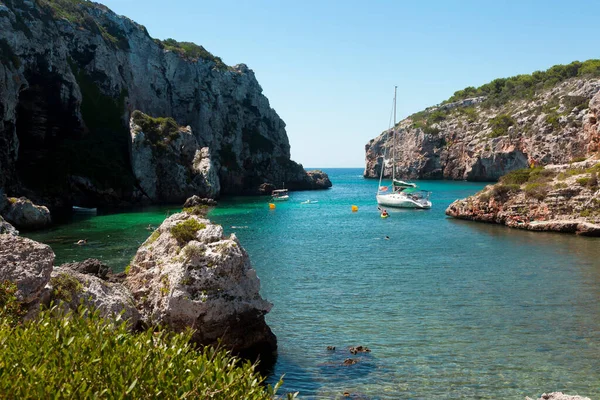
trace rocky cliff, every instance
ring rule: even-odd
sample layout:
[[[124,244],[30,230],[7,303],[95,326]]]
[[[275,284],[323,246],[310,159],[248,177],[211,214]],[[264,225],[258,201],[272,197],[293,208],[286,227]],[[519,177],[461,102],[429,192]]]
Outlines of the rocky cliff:
[[[447,215],[461,219],[502,224],[510,227],[538,231],[549,231],[573,233],[589,236],[600,236],[600,188],[597,177],[600,173],[600,160],[595,158],[591,159],[575,163],[517,170],[502,177],[499,183],[487,186],[485,189],[473,196],[453,202],[446,211]]]
[[[482,181],[493,181],[510,171],[532,165],[560,164],[593,154],[599,150],[600,136],[596,123],[600,101],[600,61],[590,60],[583,63],[575,62],[565,66],[555,66],[547,71],[494,81],[479,88],[469,88],[458,92],[447,102],[415,114],[396,125],[396,144],[393,143],[391,130],[384,132],[366,145],[366,165],[364,176],[368,178],[378,178],[382,167],[382,154],[386,158],[384,175],[391,176],[393,148],[396,154],[396,174],[407,179],[444,179]]]
[[[293,183],[300,177],[297,188],[304,189],[307,176],[301,165],[290,160],[290,148],[283,121],[271,107],[252,71],[246,65],[228,66],[200,46],[168,40],[163,42],[151,38],[144,27],[96,3],[80,0],[0,0],[0,184],[10,196],[25,195],[35,202],[58,208],[72,204],[94,206],[130,202],[138,183],[131,167],[131,142],[128,127],[130,114],[137,109],[153,117],[172,117],[179,125],[189,126],[199,149],[206,149],[220,182],[220,193],[257,193],[261,184]],[[185,193],[175,201],[183,201],[189,193]]]

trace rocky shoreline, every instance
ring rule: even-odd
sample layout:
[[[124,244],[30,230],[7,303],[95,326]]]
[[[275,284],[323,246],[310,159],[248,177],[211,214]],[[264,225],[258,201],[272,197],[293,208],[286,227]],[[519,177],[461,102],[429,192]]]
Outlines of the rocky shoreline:
[[[75,310],[81,305],[99,310],[102,316],[123,318],[133,330],[162,326],[179,333],[193,328],[192,342],[200,346],[220,346],[250,360],[260,359],[262,369],[275,362],[277,351],[277,339],[265,321],[264,316],[273,306],[259,295],[260,283],[247,254],[234,234],[225,237],[221,226],[213,224],[205,216],[207,208],[199,203],[199,199],[191,199],[185,211],[169,216],[139,249],[125,273],[114,274],[100,261],[91,259],[81,262],[54,266],[54,254],[49,246],[12,234],[0,233],[0,281],[14,282],[18,288],[17,298],[25,307],[28,318],[34,318],[41,305],[57,304],[66,310]]]
[[[548,231],[570,233],[586,236],[600,236],[600,188],[598,182],[600,171],[600,160],[593,158],[582,162],[560,165],[550,165],[543,168],[524,169],[507,174],[498,184],[488,186],[478,193],[465,199],[454,201],[446,210],[447,215],[460,219],[501,224],[514,228],[536,231]]]

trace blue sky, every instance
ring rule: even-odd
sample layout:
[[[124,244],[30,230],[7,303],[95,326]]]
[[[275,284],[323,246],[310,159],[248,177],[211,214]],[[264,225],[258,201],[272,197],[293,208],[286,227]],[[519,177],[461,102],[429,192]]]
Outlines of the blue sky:
[[[99,0],[114,11],[145,25],[152,37],[198,43],[230,65],[245,63],[254,71],[271,105],[286,123],[293,159],[307,167],[364,167],[364,145],[388,127],[394,86],[398,86],[398,120],[444,100],[458,90],[468,86],[478,86],[497,78],[546,69],[553,65],[600,57],[598,42],[597,2],[582,0],[575,3],[549,0],[545,1],[376,1],[312,1],[256,0],[252,1],[130,0]]]

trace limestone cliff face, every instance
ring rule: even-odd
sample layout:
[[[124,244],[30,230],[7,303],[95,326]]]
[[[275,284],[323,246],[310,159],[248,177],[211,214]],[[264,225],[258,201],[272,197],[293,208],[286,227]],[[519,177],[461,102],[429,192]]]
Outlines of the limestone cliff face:
[[[538,91],[532,100],[512,100],[500,106],[491,106],[482,102],[486,98],[475,98],[431,108],[402,121],[396,127],[396,171],[405,179],[443,179],[481,181],[493,181],[510,171],[528,166],[567,163],[574,159],[595,153],[599,150],[598,111],[600,100],[600,79],[574,79],[564,81],[549,89]],[[366,165],[364,176],[370,178],[378,178],[382,167],[382,155],[386,153],[385,176],[391,176],[393,142],[391,131],[385,131],[366,145]]]
[[[179,125],[190,126],[199,148],[208,148],[220,181],[221,193],[256,193],[262,183],[291,182],[287,178],[306,175],[301,166],[290,160],[290,149],[284,123],[270,105],[252,71],[244,64],[228,68],[210,54],[191,58],[152,39],[144,27],[96,3],[36,0],[1,0],[0,5],[0,184],[10,195],[25,194],[33,200],[44,199],[43,203],[58,206],[75,202],[81,205],[117,204],[132,197],[135,181],[130,165],[130,141],[127,127],[131,111],[138,110],[156,117],[173,117]],[[66,11],[60,8],[62,3],[68,4]]]
[[[140,197],[151,202],[177,203],[194,195],[207,198],[214,198],[219,194],[220,184],[207,147],[200,148],[192,132],[190,127],[179,127],[173,119],[157,118],[152,118],[138,111],[134,111],[130,123],[130,129],[132,144],[131,157],[133,174],[136,179]]]

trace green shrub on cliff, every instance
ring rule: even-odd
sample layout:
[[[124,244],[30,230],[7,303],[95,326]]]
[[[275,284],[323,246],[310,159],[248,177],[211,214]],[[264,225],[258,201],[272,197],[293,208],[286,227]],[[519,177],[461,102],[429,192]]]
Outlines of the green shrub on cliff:
[[[170,231],[177,241],[181,243],[186,243],[194,239],[197,231],[201,230],[206,228],[206,224],[200,223],[195,219],[191,218],[179,223],[171,228]]]
[[[207,347],[199,351],[189,344],[191,332],[180,334],[148,330],[142,333],[131,333],[124,322],[100,318],[98,313],[81,310],[65,315],[58,315],[57,309],[41,312],[39,318],[14,327],[0,320],[0,397],[17,399],[157,399],[272,399],[279,384],[275,388],[263,385],[263,379],[250,362],[243,362],[227,353]]]
[[[500,183],[495,185],[492,191],[492,195],[496,198],[502,198],[506,196],[508,194],[512,192],[518,192],[521,190],[520,185],[516,184],[506,184]]]
[[[195,215],[203,217],[207,215],[209,208],[207,205],[203,204],[194,206],[191,207],[183,208],[183,212],[193,215]]]
[[[144,140],[151,148],[155,157],[159,157],[167,151],[167,146],[179,136],[179,127],[176,121],[170,117],[152,117],[136,109],[131,115],[132,121],[141,128],[145,135]]]
[[[530,183],[525,186],[524,191],[527,196],[541,201],[546,198],[549,188],[546,184],[542,183]]]
[[[218,70],[225,70],[229,67],[224,63],[220,57],[215,56],[204,48],[203,46],[190,42],[179,42],[171,38],[163,40],[155,39],[155,42],[164,49],[174,52],[182,56],[192,59],[200,59],[214,62],[215,66]]]
[[[506,184],[513,184],[520,185],[527,182],[533,169],[527,168],[523,168],[525,169],[520,169],[511,171],[500,178],[500,182]]]
[[[583,62],[575,61],[566,65],[556,65],[545,71],[536,71],[531,74],[518,75],[513,77],[496,79],[477,88],[469,87],[458,91],[444,103],[453,102],[472,97],[483,96],[488,96],[483,105],[497,106],[504,104],[513,99],[525,99],[532,98],[538,90],[551,87],[565,80],[576,77],[600,77],[600,60],[592,59]]]
[[[508,128],[515,125],[515,121],[510,115],[504,114],[500,114],[490,120],[490,124],[492,131],[489,137],[493,138],[501,136],[508,134]]]
[[[86,0],[36,0],[41,9],[45,10],[54,19],[60,19],[69,21],[70,23],[94,33],[102,36],[106,43],[113,47],[124,50],[129,50],[129,43],[124,33],[121,28],[108,18],[96,15],[90,13],[90,9],[95,8],[106,9],[102,5]]]

